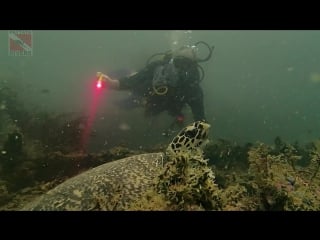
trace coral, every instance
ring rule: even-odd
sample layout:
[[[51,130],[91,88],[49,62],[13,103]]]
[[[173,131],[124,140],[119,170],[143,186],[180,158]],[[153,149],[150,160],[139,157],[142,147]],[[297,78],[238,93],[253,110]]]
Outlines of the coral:
[[[287,197],[286,188],[291,188],[292,186],[289,180],[294,176],[294,172],[293,159],[296,159],[295,155],[289,155],[293,152],[288,151],[289,154],[271,155],[272,149],[268,146],[264,144],[260,143],[258,145],[252,148],[249,152],[249,175],[251,175],[254,180],[250,182],[255,194],[259,196],[260,200],[260,210],[283,210]]]
[[[312,172],[312,175],[309,182],[311,183],[313,180],[319,177],[319,173],[320,161],[320,150],[319,146],[316,146],[316,149],[310,152],[311,159],[310,164],[308,168],[309,172]],[[318,180],[319,182],[319,179]]]
[[[167,161],[155,182],[154,188],[150,190],[141,198],[137,199],[134,203],[129,206],[128,210],[197,210],[254,211],[258,210],[273,211],[320,210],[320,183],[320,178],[318,172],[320,163],[319,158],[320,154],[314,149],[310,152],[310,147],[302,149],[292,145],[282,142],[278,138],[278,146],[272,147],[262,143],[253,144],[248,152],[248,170],[241,173],[229,170],[222,165],[214,166],[215,176],[212,169],[207,167],[207,161],[200,156],[191,156],[183,155],[171,158]],[[302,167],[298,165],[299,161],[302,156],[298,153],[303,153],[306,159],[308,151],[310,160],[305,161],[311,163],[306,167]],[[216,184],[216,178],[217,174],[221,180],[218,180],[224,184]],[[224,150],[221,156],[228,162],[226,155]]]
[[[238,183],[231,185],[221,191],[222,209],[222,210],[227,211],[253,211],[258,209],[258,206],[254,198],[248,194],[246,187],[243,186]]]
[[[243,170],[247,170],[248,166],[248,151],[252,144],[248,143],[243,146],[240,146],[234,142],[226,141],[228,140],[219,139],[207,145],[204,150],[205,157],[209,159],[209,164],[214,165],[218,168],[227,170],[229,169],[233,171],[236,169]]]
[[[198,155],[192,155],[182,154],[178,156],[169,156],[163,168],[155,180],[154,188],[146,193],[141,199],[138,199],[127,208],[130,210],[181,210],[217,210],[221,209],[221,201],[219,195],[220,191],[214,181],[215,177],[213,171],[207,165],[208,160],[204,160],[202,156]]]
[[[200,206],[206,210],[220,209],[220,206],[218,194],[219,190],[214,181],[215,177],[213,172],[207,165],[207,161],[199,156],[180,155],[182,156],[172,157],[167,163],[162,174],[160,174],[158,183],[156,187],[159,193],[163,193],[172,205],[176,206],[176,210],[186,210],[188,206],[192,205]]]
[[[302,167],[297,164],[301,157],[297,148],[289,144],[282,143],[281,148],[277,147],[276,151],[265,144],[260,144],[252,148],[249,152],[249,163],[250,161],[249,173],[252,177],[250,184],[254,190],[253,193],[259,196],[260,205],[259,209],[264,210],[319,210],[320,204],[320,194],[318,173],[320,162],[319,158],[320,154],[316,148],[309,152],[310,163],[308,166]]]

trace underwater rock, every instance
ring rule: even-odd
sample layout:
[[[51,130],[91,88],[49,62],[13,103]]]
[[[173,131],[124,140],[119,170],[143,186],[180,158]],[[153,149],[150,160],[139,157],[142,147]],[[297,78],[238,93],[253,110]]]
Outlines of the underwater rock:
[[[12,194],[9,194],[7,187],[7,182],[5,181],[0,180],[0,205],[1,205],[7,202],[12,199]]]
[[[22,153],[23,143],[23,136],[20,132],[16,131],[13,132],[9,134],[8,135],[7,139],[4,144],[3,149],[9,157],[10,156],[14,156],[19,155]]]

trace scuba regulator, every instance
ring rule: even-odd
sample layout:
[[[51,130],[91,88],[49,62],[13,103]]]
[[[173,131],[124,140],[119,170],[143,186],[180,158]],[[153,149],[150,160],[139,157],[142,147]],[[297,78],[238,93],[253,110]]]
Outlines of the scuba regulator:
[[[173,57],[169,62],[169,63],[163,66],[159,66],[156,68],[154,76],[152,82],[153,91],[158,95],[165,95],[168,91],[168,86],[170,86],[175,87],[178,81],[178,74],[173,62]]]

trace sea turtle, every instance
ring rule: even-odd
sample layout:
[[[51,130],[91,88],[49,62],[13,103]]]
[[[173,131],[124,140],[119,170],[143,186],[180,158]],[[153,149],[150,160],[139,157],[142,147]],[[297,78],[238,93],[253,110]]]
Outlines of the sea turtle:
[[[154,180],[166,161],[170,161],[170,156],[188,153],[193,154],[201,152],[201,149],[208,140],[209,124],[201,121],[197,121],[182,129],[173,139],[167,148],[164,152],[149,153],[137,155],[106,163],[87,171],[67,180],[29,204],[22,208],[22,210],[113,210],[125,210],[129,203],[137,199],[150,188]]]

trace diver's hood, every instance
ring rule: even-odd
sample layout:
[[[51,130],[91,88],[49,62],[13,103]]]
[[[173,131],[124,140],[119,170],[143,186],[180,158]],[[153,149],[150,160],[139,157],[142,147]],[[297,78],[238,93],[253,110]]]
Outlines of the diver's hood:
[[[197,48],[195,46],[189,47],[190,46],[185,46],[173,52],[173,57],[176,58],[182,57],[185,58],[189,59],[193,61],[197,61]]]

